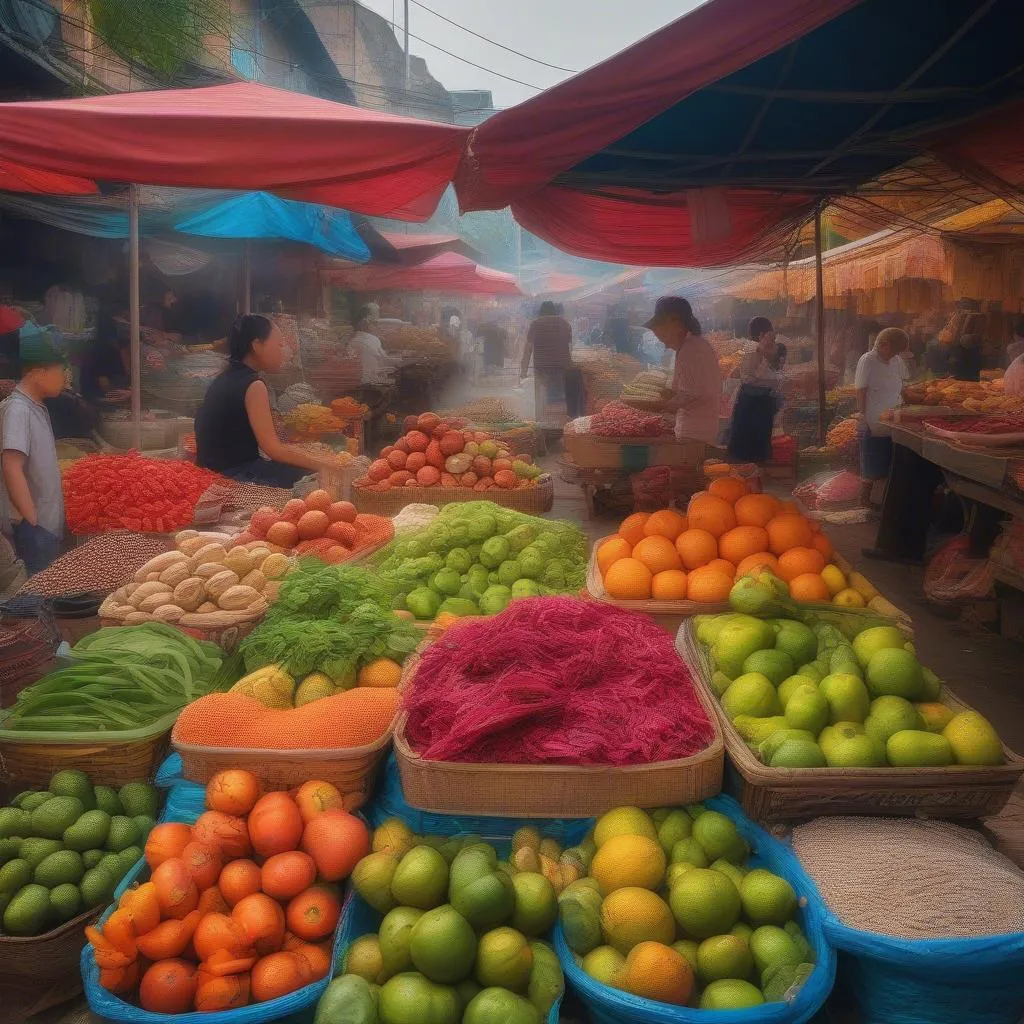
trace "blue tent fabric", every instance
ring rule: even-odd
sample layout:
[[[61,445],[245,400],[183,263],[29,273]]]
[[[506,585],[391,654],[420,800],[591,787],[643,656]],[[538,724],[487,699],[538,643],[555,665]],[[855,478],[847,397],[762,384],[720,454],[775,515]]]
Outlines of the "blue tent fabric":
[[[348,212],[312,204],[282,199],[265,192],[253,192],[236,196],[176,224],[174,229],[182,233],[207,237],[242,239],[283,239],[313,245],[326,253],[356,262],[368,262],[370,250],[357,232]]]

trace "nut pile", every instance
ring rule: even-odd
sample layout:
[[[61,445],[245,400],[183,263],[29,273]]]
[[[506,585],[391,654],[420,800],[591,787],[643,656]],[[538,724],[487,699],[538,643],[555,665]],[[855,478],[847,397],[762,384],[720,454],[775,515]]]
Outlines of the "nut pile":
[[[184,531],[175,537],[179,548],[158,555],[139,568],[131,582],[115,591],[100,606],[99,616],[132,625],[158,620],[190,628],[216,629],[256,618],[263,614],[276,590],[275,582],[290,569],[292,562],[288,557],[264,544],[254,543],[245,547],[227,548],[233,541],[228,535]]]
[[[56,559],[48,568],[28,579],[22,590],[52,598],[83,592],[108,593],[133,580],[137,571],[152,558],[167,551],[171,540],[123,531],[95,536]]]

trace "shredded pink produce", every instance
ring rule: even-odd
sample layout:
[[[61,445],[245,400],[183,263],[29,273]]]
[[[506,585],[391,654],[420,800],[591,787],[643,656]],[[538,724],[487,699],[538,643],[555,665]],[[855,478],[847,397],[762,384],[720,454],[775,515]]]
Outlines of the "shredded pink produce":
[[[695,692],[688,669],[678,655],[671,637],[644,617],[600,603],[560,597],[515,600],[499,615],[459,625],[426,649],[403,699],[407,738],[415,752],[429,760],[501,763],[629,766],[683,758],[707,748],[714,730]]]

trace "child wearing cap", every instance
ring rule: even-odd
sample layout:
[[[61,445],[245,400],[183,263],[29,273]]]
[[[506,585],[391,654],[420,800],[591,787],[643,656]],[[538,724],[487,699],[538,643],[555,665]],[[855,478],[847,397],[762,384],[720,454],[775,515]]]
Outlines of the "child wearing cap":
[[[60,395],[65,386],[65,359],[55,344],[50,330],[27,322],[19,331],[19,357],[21,365],[21,378],[14,392],[0,404],[0,435],[2,446],[0,457],[0,526],[10,537],[30,576],[47,567],[58,555],[64,528],[64,509],[61,478],[53,430],[44,400]]]

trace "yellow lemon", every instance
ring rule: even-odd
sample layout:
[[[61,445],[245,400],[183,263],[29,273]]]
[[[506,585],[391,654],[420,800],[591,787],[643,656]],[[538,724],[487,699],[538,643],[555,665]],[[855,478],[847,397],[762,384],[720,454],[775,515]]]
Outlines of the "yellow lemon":
[[[866,602],[861,594],[857,591],[851,588],[846,588],[833,595],[833,603],[838,606],[852,608],[862,608],[866,606]]]
[[[610,945],[624,955],[640,942],[653,941],[668,945],[674,941],[676,933],[676,923],[671,910],[665,901],[649,890],[635,887],[626,887],[615,891],[603,900],[601,911],[601,929],[605,944]]]
[[[843,590],[847,588],[847,581],[845,576],[839,568],[833,564],[829,564],[824,567],[820,574],[826,585],[831,595],[834,597]]]
[[[664,851],[659,843],[645,836],[619,835],[609,839],[600,847],[592,861],[590,875],[597,881],[604,897],[623,887],[636,887],[653,890],[659,887],[665,875],[666,859]]]

